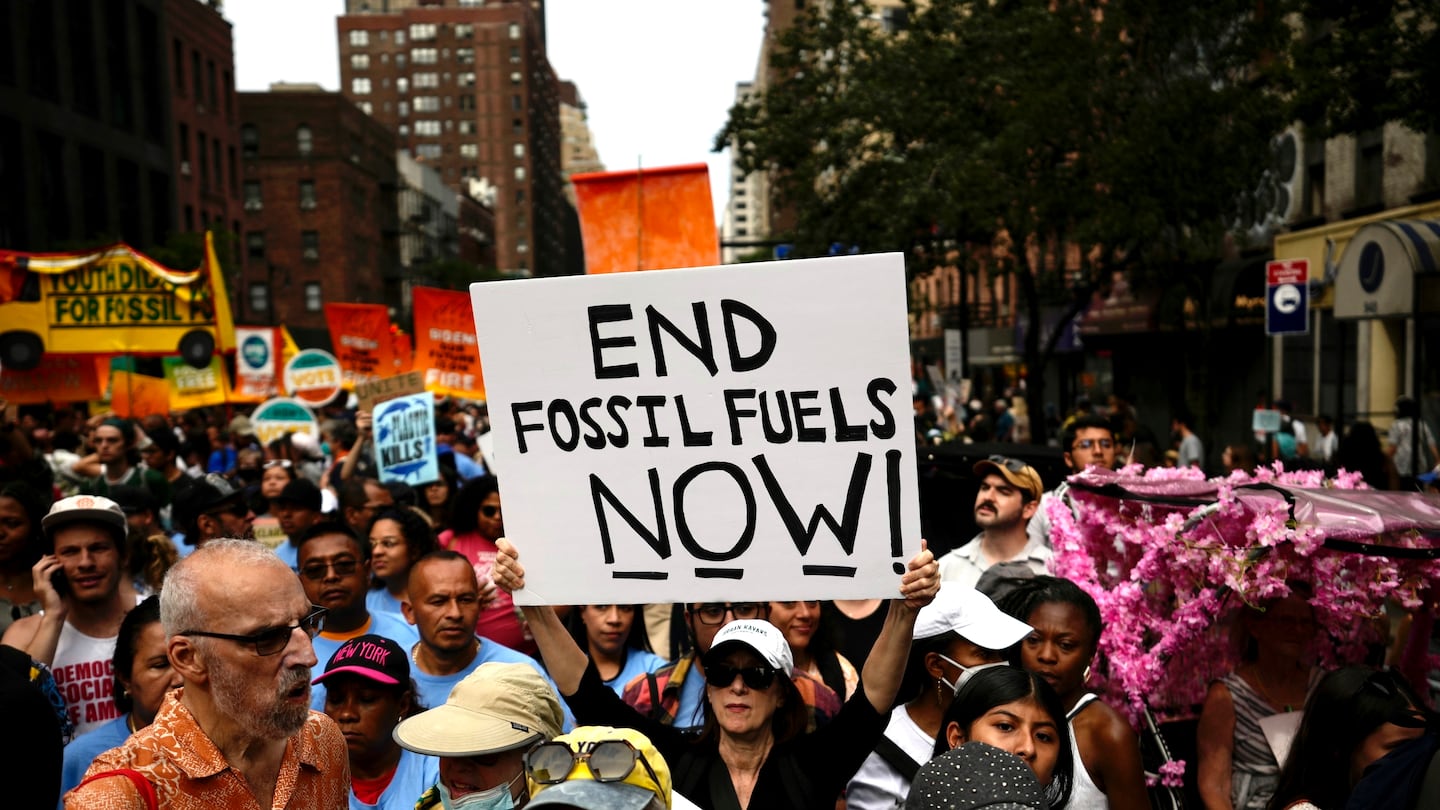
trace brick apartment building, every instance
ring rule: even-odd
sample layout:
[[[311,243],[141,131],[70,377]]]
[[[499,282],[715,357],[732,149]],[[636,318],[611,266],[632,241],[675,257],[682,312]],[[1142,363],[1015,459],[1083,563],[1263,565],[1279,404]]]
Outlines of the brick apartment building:
[[[243,209],[243,249],[246,255],[242,301],[235,314],[238,322],[286,324],[302,343],[324,344],[324,302],[374,302],[399,306],[401,278],[397,247],[397,180],[395,136],[338,93],[326,92],[313,85],[276,85],[271,92],[239,93]]]
[[[342,92],[397,136],[400,148],[439,171],[445,183],[459,190],[471,179],[485,179],[495,188],[495,253],[499,271],[554,276],[579,266],[578,257],[567,257],[566,220],[574,216],[565,198],[561,167],[558,82],[545,52],[543,2],[477,2],[473,0],[347,0],[347,12],[338,22]]]
[[[176,185],[176,222],[186,233],[209,228],[240,234],[240,209],[239,123],[233,74],[232,27],[211,4],[194,0],[165,0],[166,33],[169,38],[170,87]]]

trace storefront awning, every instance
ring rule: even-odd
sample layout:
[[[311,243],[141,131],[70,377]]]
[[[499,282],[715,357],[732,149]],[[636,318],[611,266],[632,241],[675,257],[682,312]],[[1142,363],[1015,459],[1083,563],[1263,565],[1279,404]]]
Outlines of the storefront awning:
[[[1362,319],[1407,316],[1416,310],[1433,311],[1435,302],[1417,301],[1417,276],[1440,276],[1440,219],[1392,219],[1369,224],[1358,230],[1346,248],[1336,275],[1335,317],[1339,319]]]

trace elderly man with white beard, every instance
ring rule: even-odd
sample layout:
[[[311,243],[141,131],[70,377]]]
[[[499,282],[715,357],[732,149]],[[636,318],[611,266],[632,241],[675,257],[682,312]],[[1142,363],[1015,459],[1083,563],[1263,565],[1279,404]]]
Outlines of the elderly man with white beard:
[[[169,694],[152,724],[96,759],[83,783],[65,797],[65,807],[74,810],[161,807],[172,808],[251,807],[341,810],[347,807],[350,783],[346,745],[337,725],[324,714],[310,711],[310,669],[317,661],[311,644],[325,611],[310,604],[295,574],[271,551],[252,541],[225,539],[206,544],[169,571],[161,597],[161,614],[171,666],[180,674],[184,685]]]

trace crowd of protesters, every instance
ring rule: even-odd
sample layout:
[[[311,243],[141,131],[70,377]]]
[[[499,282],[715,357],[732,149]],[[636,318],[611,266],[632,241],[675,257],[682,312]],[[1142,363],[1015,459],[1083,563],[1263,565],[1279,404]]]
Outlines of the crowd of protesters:
[[[51,408],[8,409],[0,431],[1,706],[8,716],[37,718],[7,729],[10,767],[25,775],[25,807],[422,807],[848,808],[945,807],[1150,807],[1157,763],[1142,757],[1142,739],[1122,714],[1086,687],[1105,628],[1094,600],[1072,582],[1047,575],[1051,551],[1044,505],[1069,498],[1065,486],[1047,491],[1033,467],[1001,456],[974,465],[976,538],[937,559],[926,549],[914,555],[890,600],[734,602],[647,605],[640,589],[633,604],[518,608],[511,598],[530,564],[506,538],[501,491],[476,442],[487,426],[483,407],[449,400],[437,404],[440,478],[412,486],[377,480],[367,414],[333,410],[316,436],[295,433],[262,443],[247,416],[201,411],[135,421]],[[1425,807],[1440,794],[1439,726],[1424,695],[1391,671],[1353,667],[1324,673],[1308,655],[1315,617],[1300,590],[1240,616],[1240,667],[1213,685],[1199,715],[1195,788],[1205,808]],[[1129,462],[1123,401],[1110,412],[1078,411],[1063,422],[1060,443],[1071,471]],[[1017,442],[1026,434],[1025,414],[1000,401],[975,424]],[[1270,721],[1305,708],[1287,757],[1266,734]],[[1287,436],[1342,458],[1358,424],[1344,438]],[[1181,459],[1196,453],[1186,418],[1174,424]],[[1267,437],[1282,458],[1292,441]]]

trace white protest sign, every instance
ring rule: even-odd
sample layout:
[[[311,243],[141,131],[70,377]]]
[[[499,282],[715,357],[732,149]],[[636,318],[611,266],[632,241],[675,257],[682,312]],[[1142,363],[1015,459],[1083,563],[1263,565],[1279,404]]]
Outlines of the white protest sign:
[[[380,481],[414,483],[427,482],[439,479],[435,434],[434,399],[432,394],[423,391],[419,393],[395,398],[375,406],[373,417],[374,449]]]
[[[693,269],[483,283],[471,288],[496,450],[505,462],[502,492],[507,533],[521,550],[528,586],[515,597],[520,605],[891,597],[921,538],[911,418],[905,274],[900,255],[888,254]]]

